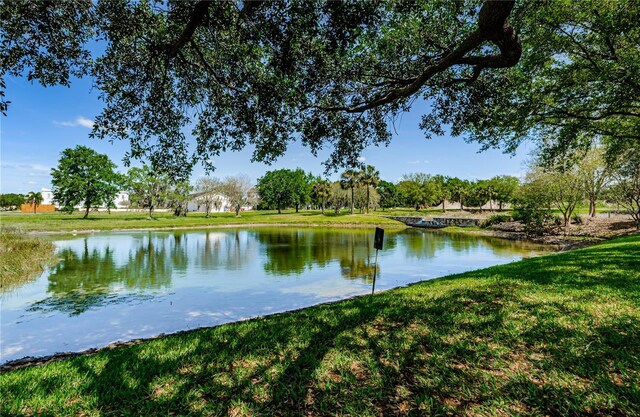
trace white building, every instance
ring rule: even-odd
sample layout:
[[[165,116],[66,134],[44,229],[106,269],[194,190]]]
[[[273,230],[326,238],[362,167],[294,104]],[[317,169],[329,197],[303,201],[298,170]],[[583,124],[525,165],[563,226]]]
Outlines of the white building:
[[[117,209],[122,209],[129,208],[130,204],[129,195],[129,193],[125,191],[119,191],[116,195],[114,200],[113,202],[115,205]]]
[[[216,193],[209,193],[203,192],[190,195],[187,207],[188,212],[205,212],[207,200],[210,202],[210,212],[225,212],[230,211],[229,202],[226,196]]]
[[[46,205],[50,205],[54,204],[53,199],[53,195],[52,190],[46,188],[42,188],[41,190],[41,194],[43,198],[41,204]],[[56,207],[58,207],[57,204]]]
[[[116,195],[114,201],[113,201],[117,209],[124,209],[129,208],[129,193],[125,191],[119,191]],[[43,199],[41,204],[45,205],[49,205],[53,204],[56,208],[60,208],[59,204],[53,200],[53,194],[52,190],[46,188],[42,188],[41,192]],[[79,209],[83,208],[83,203],[81,203],[73,207]],[[102,206],[100,208],[106,208],[106,206]]]

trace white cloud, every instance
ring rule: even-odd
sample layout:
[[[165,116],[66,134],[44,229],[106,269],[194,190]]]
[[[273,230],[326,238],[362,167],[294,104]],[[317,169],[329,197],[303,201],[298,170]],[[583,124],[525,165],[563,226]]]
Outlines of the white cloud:
[[[30,164],[29,167],[32,170],[38,172],[50,174],[51,168],[41,164]]]
[[[409,161],[406,163],[411,164],[418,164],[422,161],[418,160],[413,160],[415,161]]]
[[[365,162],[366,160],[366,158],[364,156],[360,156],[358,159],[359,162]]]
[[[431,163],[429,162],[431,161],[427,160],[422,161],[426,164]]]
[[[35,181],[27,181],[27,184],[34,185],[38,183]]]
[[[51,168],[47,166],[41,164],[35,163],[21,163],[9,161],[5,162],[3,160],[2,167],[4,169],[9,169],[15,172],[20,173],[25,173],[31,176],[36,176],[49,175]]]
[[[53,124],[59,127],[77,127],[79,126],[87,128],[93,128],[94,124],[93,120],[86,118],[82,116],[78,116],[75,120],[71,121],[53,121]]]

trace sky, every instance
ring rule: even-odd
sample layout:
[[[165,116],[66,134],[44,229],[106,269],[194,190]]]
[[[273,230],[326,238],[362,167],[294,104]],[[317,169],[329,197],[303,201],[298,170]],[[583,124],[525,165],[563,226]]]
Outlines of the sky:
[[[55,167],[64,149],[84,145],[109,156],[121,172],[127,172],[122,160],[129,147],[128,141],[111,142],[89,138],[94,118],[101,112],[102,103],[89,78],[73,80],[70,87],[43,87],[24,78],[7,77],[6,98],[11,101],[6,117],[0,115],[0,193],[26,193],[51,187],[50,169]],[[396,122],[392,141],[388,147],[370,147],[363,152],[362,161],[376,167],[384,180],[396,182],[405,174],[419,172],[452,176],[471,180],[488,178],[498,175],[521,176],[525,169],[524,163],[534,146],[525,142],[517,151],[515,157],[496,150],[490,150],[479,153],[480,145],[476,143],[467,143],[460,137],[443,136],[426,139],[418,126],[421,115],[429,112],[429,104],[423,101],[416,101],[411,111]],[[238,152],[227,152],[214,159],[217,169],[208,175],[221,178],[244,173],[255,181],[269,170],[300,167],[317,175],[323,174],[328,151],[314,157],[308,148],[297,142],[291,144],[287,152],[273,165],[251,162],[251,148]],[[198,165],[192,175],[191,182],[207,173]],[[329,179],[336,180],[340,174],[333,174]]]

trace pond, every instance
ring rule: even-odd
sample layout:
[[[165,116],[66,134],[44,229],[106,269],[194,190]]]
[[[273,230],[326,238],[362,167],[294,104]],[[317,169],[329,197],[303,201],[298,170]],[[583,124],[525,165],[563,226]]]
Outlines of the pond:
[[[17,287],[4,289],[0,296],[0,363],[28,356],[43,356],[59,352],[80,351],[112,343],[230,322],[370,293],[374,270],[373,230],[356,229],[276,228],[105,233],[79,236],[54,237],[60,262],[32,281]],[[383,250],[379,254],[376,284],[376,291],[383,290],[446,275],[513,261],[540,254],[545,250],[541,246],[519,242],[420,229],[407,229],[386,232]]]

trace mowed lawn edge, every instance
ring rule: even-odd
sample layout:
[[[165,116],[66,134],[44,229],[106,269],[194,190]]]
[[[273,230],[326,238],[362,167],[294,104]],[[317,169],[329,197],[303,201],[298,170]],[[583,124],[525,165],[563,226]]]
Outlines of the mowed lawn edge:
[[[549,255],[428,281],[367,297],[181,334],[34,367],[5,372],[0,377],[0,414],[9,416],[38,415],[371,415],[638,415],[640,400],[640,235],[633,235],[579,250]]]
[[[296,212],[291,210],[279,214],[274,211],[247,211],[236,217],[234,213],[214,213],[208,218],[202,213],[191,213],[187,216],[176,217],[169,213],[156,213],[150,220],[145,212],[118,213],[108,214],[103,212],[90,214],[89,219],[83,219],[81,214],[47,213],[0,213],[0,225],[3,230],[33,233],[57,233],[135,230],[185,229],[227,227],[287,226],[304,227],[344,227],[357,228],[381,226],[392,228],[405,228],[404,224],[386,216],[395,215],[388,211],[364,214],[333,213],[329,211],[324,215],[318,210]]]

